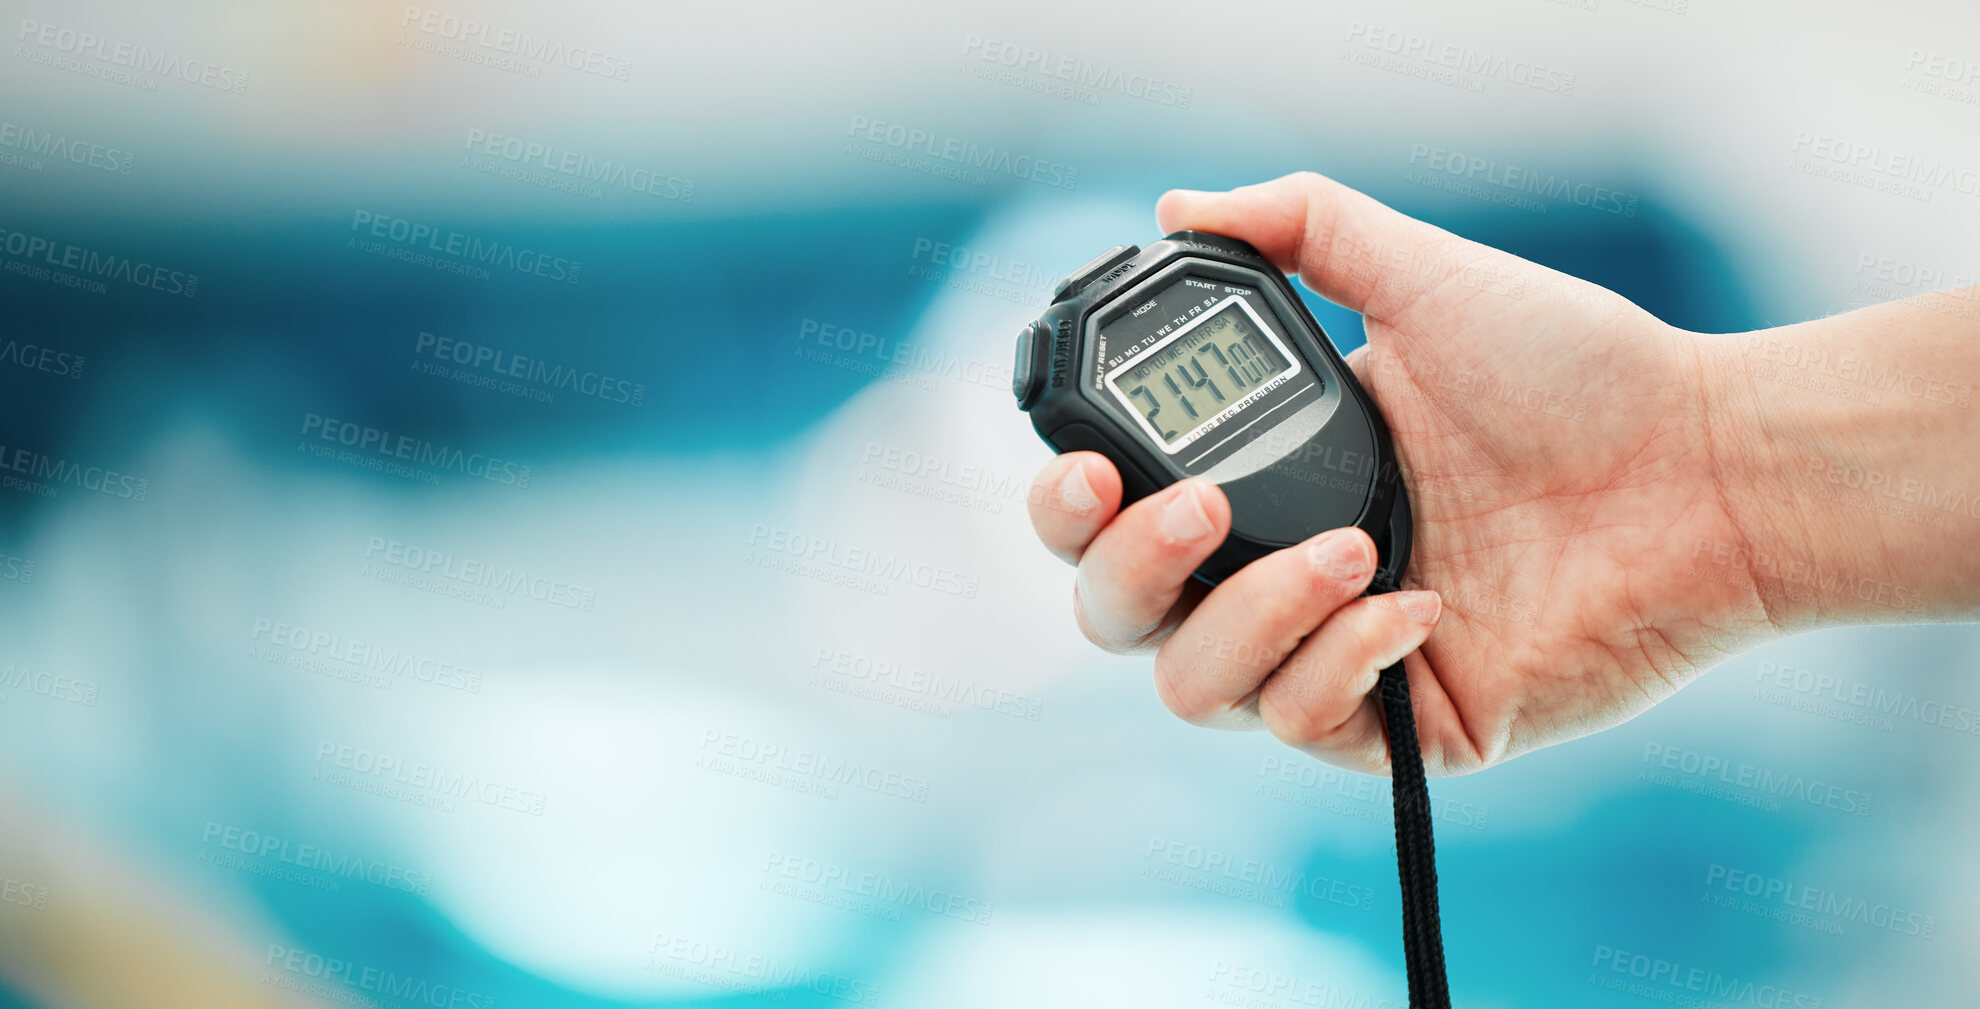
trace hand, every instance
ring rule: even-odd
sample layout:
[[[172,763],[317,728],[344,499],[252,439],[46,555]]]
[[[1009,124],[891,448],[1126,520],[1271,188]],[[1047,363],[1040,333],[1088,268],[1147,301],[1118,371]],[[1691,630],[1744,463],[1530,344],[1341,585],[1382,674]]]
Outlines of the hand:
[[[1793,622],[1769,603],[1746,563],[1754,552],[1727,501],[1718,461],[1733,436],[1715,414],[1712,339],[1672,328],[1612,292],[1413,220],[1337,183],[1309,172],[1226,193],[1168,192],[1157,207],[1162,230],[1196,229],[1243,239],[1326,298],[1364,315],[1369,344],[1347,359],[1386,417],[1413,502],[1416,542],[1402,593],[1365,599],[1375,547],[1359,529],[1336,530],[1255,561],[1210,592],[1188,578],[1229,531],[1229,506],[1217,487],[1189,479],[1120,511],[1120,476],[1102,455],[1070,452],[1044,467],[1031,494],[1033,524],[1048,548],[1078,566],[1073,610],[1086,637],[1112,651],[1155,650],[1154,685],[1169,709],[1196,725],[1267,728],[1284,741],[1335,765],[1386,775],[1389,764],[1374,686],[1380,669],[1405,656],[1427,771],[1455,775],[1619,723],[1668,696],[1705,668]]]

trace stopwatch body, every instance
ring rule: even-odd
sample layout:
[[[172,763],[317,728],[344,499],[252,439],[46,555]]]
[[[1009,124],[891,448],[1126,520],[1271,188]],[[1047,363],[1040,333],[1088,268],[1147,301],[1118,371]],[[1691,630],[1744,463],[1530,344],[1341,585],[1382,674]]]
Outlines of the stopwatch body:
[[[1377,583],[1394,587],[1407,564],[1410,545],[1409,505],[1380,412],[1283,274],[1244,241],[1185,230],[1142,248],[1118,245],[1059,282],[1050,307],[1018,336],[1012,388],[1039,435],[1058,452],[1091,450],[1109,457],[1122,475],[1124,506],[1188,476],[1218,484],[1231,502],[1232,532],[1195,575],[1213,585],[1259,557],[1327,530],[1352,525],[1367,530],[1379,549]]]

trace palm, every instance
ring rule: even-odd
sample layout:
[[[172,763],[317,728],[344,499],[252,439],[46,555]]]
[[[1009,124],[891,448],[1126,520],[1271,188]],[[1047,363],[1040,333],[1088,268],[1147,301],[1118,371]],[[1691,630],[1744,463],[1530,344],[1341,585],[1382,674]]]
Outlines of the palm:
[[[1735,611],[1742,592],[1730,568],[1720,580],[1698,577],[1697,544],[1727,543],[1736,536],[1716,493],[1700,408],[1698,367],[1684,335],[1607,291],[1507,256],[1493,264],[1524,279],[1517,299],[1451,278],[1426,287],[1385,318],[1367,317],[1370,346],[1350,359],[1388,420],[1412,496],[1417,541],[1404,583],[1442,593],[1446,616],[1410,665],[1427,764],[1434,773],[1460,773],[1622,721],[1668,695],[1758,627],[1709,625],[1687,614]]]

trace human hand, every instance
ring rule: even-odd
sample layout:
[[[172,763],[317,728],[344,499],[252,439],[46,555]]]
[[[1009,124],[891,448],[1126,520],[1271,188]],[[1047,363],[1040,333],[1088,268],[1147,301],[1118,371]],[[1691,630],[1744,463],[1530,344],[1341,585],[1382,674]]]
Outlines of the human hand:
[[[1189,479],[1121,510],[1119,473],[1097,453],[1066,453],[1043,468],[1031,496],[1033,525],[1048,548],[1076,565],[1074,613],[1088,639],[1115,652],[1155,650],[1155,688],[1170,710],[1196,725],[1267,728],[1284,741],[1335,765],[1387,774],[1388,758],[1375,688],[1380,669],[1404,656],[1427,771],[1460,774],[1618,723],[1668,696],[1706,667],[1791,625],[1739,564],[1700,575],[1699,543],[1752,552],[1720,481],[1733,423],[1716,415],[1711,339],[1669,327],[1615,293],[1415,221],[1327,178],[1305,173],[1225,193],[1169,192],[1157,207],[1163,231],[1194,229],[1244,239],[1326,298],[1364,315],[1369,345],[1347,359],[1386,417],[1414,509],[1414,554],[1400,593],[1359,599],[1374,569],[1375,547],[1360,529],[1338,529],[1256,561],[1209,591],[1188,577],[1228,533],[1230,507],[1217,487]]]

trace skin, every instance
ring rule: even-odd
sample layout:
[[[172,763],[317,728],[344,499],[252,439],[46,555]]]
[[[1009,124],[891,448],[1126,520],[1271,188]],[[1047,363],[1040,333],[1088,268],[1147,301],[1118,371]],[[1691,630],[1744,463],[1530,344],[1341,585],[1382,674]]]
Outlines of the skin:
[[[1369,344],[1347,359],[1386,417],[1415,510],[1416,545],[1401,593],[1365,598],[1375,547],[1359,529],[1336,530],[1262,558],[1208,592],[1188,577],[1229,531],[1230,506],[1216,486],[1189,479],[1122,510],[1119,473],[1097,453],[1068,453],[1047,464],[1035,480],[1030,516],[1045,546],[1077,567],[1072,609],[1085,636],[1110,652],[1154,652],[1154,686],[1166,706],[1191,724],[1268,730],[1285,742],[1339,767],[1387,775],[1388,762],[1375,687],[1380,668],[1404,658],[1428,773],[1462,774],[1626,721],[1732,655],[1788,633],[1836,624],[1971,619],[1980,605],[1980,405],[1971,401],[1980,376],[1980,288],[1949,292],[1753,334],[1703,335],[1668,326],[1615,293],[1416,221],[1320,175],[1303,173],[1223,193],[1170,191],[1156,208],[1162,230],[1198,229],[1244,239],[1322,296],[1364,315]]]

